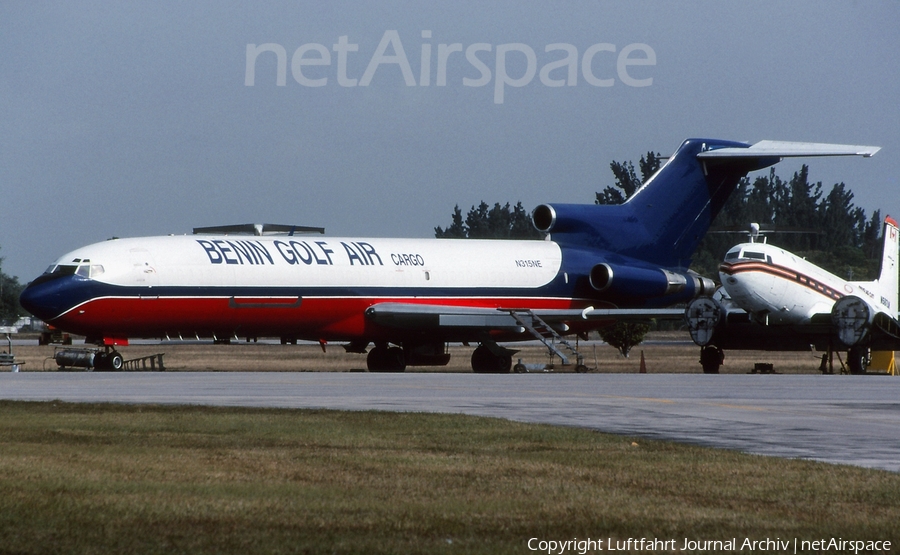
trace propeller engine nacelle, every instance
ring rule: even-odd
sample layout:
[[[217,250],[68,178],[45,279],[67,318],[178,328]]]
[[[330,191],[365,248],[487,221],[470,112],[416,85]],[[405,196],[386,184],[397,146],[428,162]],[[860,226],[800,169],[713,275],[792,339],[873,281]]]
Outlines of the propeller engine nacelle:
[[[712,280],[694,274],[678,273],[663,269],[654,269],[623,265],[604,263],[598,263],[591,269],[589,279],[591,286],[597,291],[629,296],[657,297],[680,293],[691,284],[695,297],[712,295],[715,291],[716,287]]]
[[[860,344],[866,336],[872,324],[875,312],[866,301],[856,296],[848,295],[835,302],[831,314],[832,321],[839,340],[849,347]]]

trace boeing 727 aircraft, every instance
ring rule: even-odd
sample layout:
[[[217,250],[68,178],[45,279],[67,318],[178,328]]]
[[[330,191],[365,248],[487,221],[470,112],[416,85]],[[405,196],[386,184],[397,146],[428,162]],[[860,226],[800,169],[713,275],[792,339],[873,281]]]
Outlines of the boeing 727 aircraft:
[[[728,251],[719,269],[724,294],[717,292],[713,297],[693,300],[685,312],[693,340],[703,348],[701,359],[705,371],[717,372],[722,349],[811,350],[831,351],[847,347],[850,372],[856,374],[865,373],[868,350],[900,350],[900,323],[898,319],[898,258],[900,254],[897,221],[886,216],[883,229],[883,250],[878,280],[867,282],[846,281],[792,253],[771,244],[752,242],[736,245]]]
[[[497,343],[541,338],[553,349],[563,335],[588,332],[621,320],[681,315],[681,310],[664,308],[713,292],[714,283],[688,270],[694,250],[739,180],[749,172],[775,164],[784,156],[873,155],[878,147],[764,141],[754,144],[708,139],[687,139],[657,173],[622,205],[543,204],[532,212],[535,227],[550,236],[543,241],[347,238],[261,234],[250,237],[222,234],[115,239],[83,247],[60,257],[21,294],[21,306],[52,325],[106,347],[100,362],[115,369],[123,360],[115,348],[134,338],[196,337],[222,339],[234,337],[275,337],[346,342],[350,352],[368,353],[367,364],[370,371],[401,371],[408,365],[447,364],[446,342],[480,343],[471,357],[474,372],[509,372],[512,352]]]

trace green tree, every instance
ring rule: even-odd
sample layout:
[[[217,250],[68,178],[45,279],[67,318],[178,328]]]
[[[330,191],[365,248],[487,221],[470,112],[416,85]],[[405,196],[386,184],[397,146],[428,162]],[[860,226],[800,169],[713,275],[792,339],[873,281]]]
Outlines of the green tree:
[[[600,329],[599,333],[602,340],[611,346],[619,350],[622,355],[627,358],[633,346],[640,344],[646,334],[650,329],[652,325],[645,323],[620,321],[613,325]]]
[[[614,186],[607,186],[601,193],[596,193],[595,203],[607,205],[612,204],[622,204],[645,182],[660,168],[662,161],[660,154],[651,151],[640,158],[639,165],[641,173],[641,180],[637,178],[633,163],[629,161],[623,162],[611,161],[610,166],[615,178]]]
[[[15,321],[23,312],[19,304],[18,300],[23,288],[19,282],[17,277],[8,276],[2,272],[2,265],[4,258],[0,256],[0,320],[6,320]]]
[[[735,244],[746,241],[746,235],[719,233],[726,230],[739,231],[748,230],[751,223],[758,223],[764,229],[771,229],[764,239],[801,256],[835,274],[848,279],[865,280],[874,279],[881,253],[881,214],[877,211],[872,220],[867,220],[864,210],[853,205],[853,194],[844,183],[835,184],[824,198],[822,182],[810,183],[808,179],[808,166],[804,165],[787,182],[779,177],[772,168],[767,175],[756,177],[752,182],[746,178],[742,180],[712,224],[711,231],[705,236],[693,258],[692,268],[700,274],[716,279],[724,253]]]
[[[468,212],[464,222],[459,205],[455,206],[451,219],[451,223],[445,230],[439,226],[435,228],[435,237],[440,238],[514,239],[539,239],[543,236],[532,224],[530,215],[518,201],[515,205],[495,203],[492,208],[483,200],[477,207],[473,206]]]
[[[435,228],[435,236],[438,238],[464,238],[468,237],[466,225],[463,221],[461,210],[457,204],[451,217],[451,225],[444,229],[439,226]]]

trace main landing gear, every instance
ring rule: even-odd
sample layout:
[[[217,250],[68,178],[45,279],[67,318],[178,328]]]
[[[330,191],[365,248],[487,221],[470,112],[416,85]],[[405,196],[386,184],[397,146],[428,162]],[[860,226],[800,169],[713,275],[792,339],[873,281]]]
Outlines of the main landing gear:
[[[415,365],[445,365],[449,360],[449,354],[443,355],[423,355],[415,351],[407,351],[397,346],[390,346],[386,343],[377,343],[367,354],[367,367],[370,372],[404,372],[408,362]],[[516,352],[494,344],[485,343],[476,348],[471,357],[472,370],[476,373],[510,373],[512,366],[512,355]],[[410,356],[413,360],[408,360]]]
[[[870,353],[868,348],[863,346],[854,346],[849,349],[848,354],[848,365],[850,373],[854,375],[864,375],[867,371],[870,359]]]
[[[701,348],[700,359],[699,361],[704,373],[709,374],[718,374],[720,367],[724,361],[724,351],[716,345],[708,345]]]
[[[406,358],[403,349],[399,347],[390,347],[386,344],[378,344],[370,351],[367,356],[367,367],[370,372],[404,372],[406,367]]]
[[[498,346],[494,343],[493,348],[485,343],[476,348],[471,357],[471,365],[474,373],[509,373],[512,367],[512,356],[513,352]]]

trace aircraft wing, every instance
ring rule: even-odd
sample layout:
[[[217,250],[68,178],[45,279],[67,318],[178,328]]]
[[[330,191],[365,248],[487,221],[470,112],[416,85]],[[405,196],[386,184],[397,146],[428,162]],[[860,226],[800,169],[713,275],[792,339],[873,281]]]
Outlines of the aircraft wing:
[[[591,307],[583,309],[530,309],[518,307],[496,308],[464,307],[445,305],[402,303],[379,303],[368,308],[365,313],[368,320],[384,326],[409,329],[450,328],[465,328],[519,332],[525,332],[520,319],[535,316],[548,323],[563,324],[567,322],[592,320],[597,321],[635,321],[648,320],[653,318],[680,319],[684,318],[684,309],[630,309],[626,308],[598,309]]]
[[[767,325],[757,322],[744,310],[728,303],[724,305],[709,298],[699,298],[690,303],[683,314],[693,341],[700,346],[715,345],[722,349],[788,351],[803,351],[812,348],[819,351],[826,351],[831,347],[852,347],[858,344],[879,351],[900,350],[900,322],[883,312],[875,313],[871,319],[864,313],[856,318],[844,316],[838,324],[833,313],[815,313],[804,323]],[[842,326],[847,328],[844,336],[841,330]]]
[[[872,342],[874,350],[896,350],[900,349],[900,322],[886,313],[880,312],[874,316],[872,327]]]

